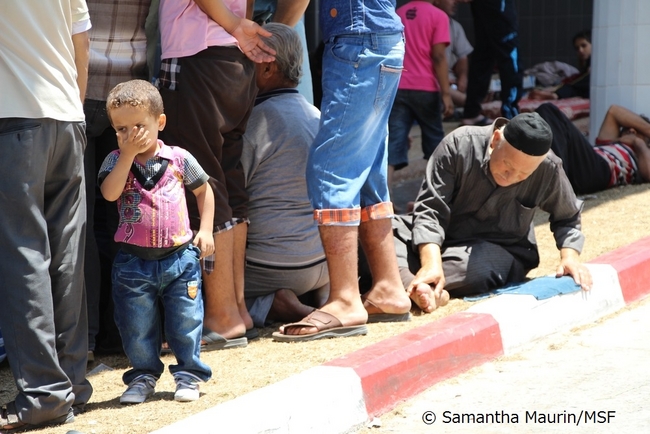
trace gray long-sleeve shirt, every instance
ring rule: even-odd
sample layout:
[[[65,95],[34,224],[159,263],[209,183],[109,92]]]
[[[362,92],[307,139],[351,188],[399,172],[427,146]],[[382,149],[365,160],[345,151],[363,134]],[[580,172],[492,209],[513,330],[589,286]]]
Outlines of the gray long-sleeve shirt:
[[[467,241],[482,240],[505,246],[519,246],[536,249],[536,242],[532,223],[536,207],[550,213],[549,222],[558,248],[572,248],[581,253],[584,242],[580,221],[582,201],[578,200],[562,168],[562,161],[550,153],[541,164],[526,180],[507,187],[501,187],[496,184],[489,169],[489,142],[494,130],[508,121],[499,117],[492,126],[458,128],[444,138],[428,162],[424,181],[415,204],[412,237],[414,248],[423,243],[434,243],[441,246],[460,245]]]

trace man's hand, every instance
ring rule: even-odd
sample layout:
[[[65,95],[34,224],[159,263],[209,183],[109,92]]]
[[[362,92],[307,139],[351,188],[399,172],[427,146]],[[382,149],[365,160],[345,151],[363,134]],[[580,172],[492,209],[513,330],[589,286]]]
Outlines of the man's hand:
[[[195,2],[204,13],[222,27],[236,39],[242,52],[251,60],[257,63],[272,62],[275,60],[275,51],[269,47],[262,41],[261,36],[270,38],[271,34],[256,23],[248,19],[235,16],[224,3],[223,0],[194,0]]]
[[[193,245],[195,245],[201,252],[201,259],[214,253],[215,249],[213,235],[208,231],[203,231],[199,230],[197,234],[193,241]]]
[[[591,288],[593,283],[591,274],[587,267],[580,262],[578,252],[569,248],[563,248],[561,251],[561,261],[556,271],[556,277],[568,275],[572,276],[576,284],[580,285],[583,291],[589,291]]]
[[[453,115],[454,111],[454,105],[450,94],[446,94],[442,96],[443,108],[443,118],[449,117]]]
[[[231,33],[237,40],[241,51],[251,60],[257,63],[274,62],[276,52],[262,41],[261,37],[270,37],[271,33],[264,29],[256,23],[247,19],[241,19],[240,23]]]

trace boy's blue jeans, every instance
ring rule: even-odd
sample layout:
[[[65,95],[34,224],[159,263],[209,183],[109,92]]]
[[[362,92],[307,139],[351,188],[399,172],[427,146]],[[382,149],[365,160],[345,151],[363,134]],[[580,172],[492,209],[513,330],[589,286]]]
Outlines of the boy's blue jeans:
[[[124,350],[132,366],[123,376],[124,383],[128,384],[135,378],[143,374],[149,374],[158,379],[164,370],[164,366],[159,356],[162,343],[161,320],[159,305],[159,299],[164,309],[164,327],[166,339],[177,360],[177,364],[169,367],[171,374],[182,371],[191,373],[204,381],[209,380],[212,374],[210,367],[200,361],[200,346],[204,312],[201,288],[200,252],[196,246],[191,245],[186,248],[160,260],[145,260],[121,250],[117,253],[112,270],[113,296],[115,307],[115,320],[122,338]]]

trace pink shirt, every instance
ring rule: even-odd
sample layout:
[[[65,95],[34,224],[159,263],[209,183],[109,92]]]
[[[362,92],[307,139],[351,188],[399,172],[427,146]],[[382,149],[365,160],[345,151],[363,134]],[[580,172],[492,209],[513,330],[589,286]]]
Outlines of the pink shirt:
[[[193,157],[184,149],[172,146],[167,146],[160,140],[161,149],[148,163],[157,160],[167,160],[167,167],[156,182],[148,189],[141,184],[132,171],[130,171],[123,191],[117,203],[120,216],[120,222],[114,238],[116,242],[130,244],[145,248],[169,248],[179,246],[191,240],[193,235],[190,225],[185,196],[185,185],[195,188],[207,181],[207,177]],[[107,156],[100,170],[100,178],[104,178],[106,174],[112,170],[119,155],[118,149]],[[144,167],[136,162],[141,171],[145,171]]]
[[[434,92],[440,89],[435,73],[432,55],[434,44],[443,44],[448,45],[450,41],[449,28],[449,19],[446,13],[425,1],[412,1],[397,9],[397,13],[400,17],[404,26],[406,44],[404,62],[404,68],[399,85],[399,89],[417,90]]]
[[[235,38],[227,32],[218,24],[204,13],[193,0],[160,0],[159,18],[161,37],[162,59],[186,57],[191,56],[211,46],[238,46]],[[223,0],[224,5],[235,15],[241,18],[245,17],[246,5],[246,0]]]

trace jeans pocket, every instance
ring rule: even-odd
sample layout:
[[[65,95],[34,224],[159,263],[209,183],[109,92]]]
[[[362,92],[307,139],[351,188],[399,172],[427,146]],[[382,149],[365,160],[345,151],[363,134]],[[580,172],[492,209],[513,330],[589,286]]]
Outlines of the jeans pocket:
[[[127,280],[136,277],[141,277],[142,274],[136,265],[139,260],[137,256],[118,251],[113,262],[112,271],[112,278],[113,282],[121,281],[123,279]]]
[[[184,250],[183,255],[189,255],[198,262],[200,260],[201,252],[199,248],[193,244],[190,243],[186,249]]]
[[[361,55],[365,49],[362,45],[348,44],[334,41],[332,44],[330,50],[331,56],[336,60],[340,62],[349,64],[354,66],[358,66],[360,59]]]
[[[379,82],[378,85],[374,105],[376,111],[380,112],[384,110],[392,104],[399,82],[403,68],[384,65],[381,65],[380,70]]]

